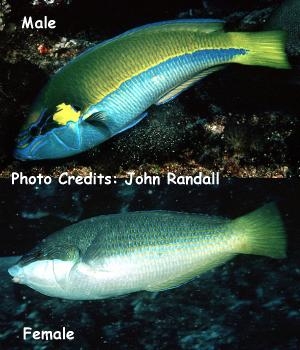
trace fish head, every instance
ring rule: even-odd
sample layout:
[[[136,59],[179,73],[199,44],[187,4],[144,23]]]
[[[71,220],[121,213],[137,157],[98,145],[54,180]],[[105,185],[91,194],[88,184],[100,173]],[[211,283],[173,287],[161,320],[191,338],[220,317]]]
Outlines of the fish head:
[[[83,108],[76,105],[76,103],[68,102],[63,102],[59,99],[50,103],[44,99],[39,100],[33,107],[26,122],[18,135],[16,142],[16,148],[14,154],[15,158],[22,160],[30,160],[55,159],[69,157],[85,151],[93,147],[106,140],[111,136],[107,128],[96,125],[87,118]]]
[[[67,245],[65,246],[55,246],[50,248],[42,244],[34,249],[30,252],[22,257],[17,263],[8,269],[9,274],[13,277],[13,282],[26,285],[31,288],[45,295],[57,297],[64,295],[66,286],[67,286],[70,273],[72,269],[80,259],[80,251],[75,247]]]

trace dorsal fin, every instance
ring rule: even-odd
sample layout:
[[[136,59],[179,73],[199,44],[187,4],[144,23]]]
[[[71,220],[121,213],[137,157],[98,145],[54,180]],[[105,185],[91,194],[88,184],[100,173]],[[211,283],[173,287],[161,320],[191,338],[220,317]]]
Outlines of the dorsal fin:
[[[177,29],[181,27],[186,27],[187,24],[193,25],[196,29],[204,33],[210,33],[216,31],[223,30],[224,25],[225,21],[218,19],[180,19],[176,20],[163,21],[147,24],[131,29],[127,30],[127,31],[112,38],[104,41],[95,46],[99,47],[99,45],[103,46],[111,42],[126,36],[147,30],[149,29],[165,30],[169,31]]]
[[[187,24],[194,25],[195,29],[201,32],[206,33],[210,33],[216,31],[223,30],[223,28],[225,21],[218,19],[180,19],[176,20],[173,20],[157,22],[144,25],[131,29],[127,30],[127,31],[107,40],[105,40],[95,45],[84,51],[72,60],[76,60],[80,57],[103,46],[122,38],[148,29],[166,30],[169,31],[174,30],[187,25]],[[62,68],[58,69],[61,70]]]

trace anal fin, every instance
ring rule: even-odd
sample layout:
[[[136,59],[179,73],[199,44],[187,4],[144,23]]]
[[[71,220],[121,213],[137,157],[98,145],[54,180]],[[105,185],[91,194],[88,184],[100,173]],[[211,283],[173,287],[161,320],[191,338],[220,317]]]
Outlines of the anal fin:
[[[145,290],[153,292],[157,292],[177,287],[183,284],[188,282],[197,277],[201,274],[210,270],[224,263],[229,260],[236,255],[232,253],[225,253],[205,263],[200,266],[194,266],[180,274],[172,275],[168,279],[161,281],[156,282],[158,283],[153,283],[145,288]]]
[[[175,88],[168,92],[159,99],[155,104],[157,105],[161,105],[171,101],[177,97],[179,95],[197,82],[201,80],[210,74],[223,68],[223,65],[219,65],[205,70],[196,75],[182,84],[175,87]]]

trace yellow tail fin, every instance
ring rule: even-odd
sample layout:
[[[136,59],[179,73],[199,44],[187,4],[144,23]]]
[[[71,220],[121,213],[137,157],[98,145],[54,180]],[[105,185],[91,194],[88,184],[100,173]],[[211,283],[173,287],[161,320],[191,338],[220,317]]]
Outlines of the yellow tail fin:
[[[286,257],[286,250],[287,246],[284,226],[278,210],[274,203],[270,203],[246,215],[232,221],[232,228],[236,234],[238,242],[238,253],[261,255],[276,258],[282,258]]]
[[[233,59],[233,62],[248,65],[254,65],[265,66],[275,68],[286,69],[291,68],[285,50],[286,34],[282,31],[264,31],[260,32],[236,32],[228,33],[231,37],[232,42],[238,46],[247,50],[246,55],[240,55]]]

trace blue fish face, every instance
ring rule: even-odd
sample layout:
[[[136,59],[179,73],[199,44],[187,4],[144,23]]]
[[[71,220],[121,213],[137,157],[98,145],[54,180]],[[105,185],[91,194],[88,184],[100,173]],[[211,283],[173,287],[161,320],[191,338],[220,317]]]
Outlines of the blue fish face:
[[[17,141],[17,146],[14,155],[18,160],[32,160],[53,159],[69,157],[85,151],[108,139],[109,137],[107,130],[98,128],[81,119],[76,122],[69,121],[66,125],[54,127],[45,132],[36,125],[32,125],[27,129],[22,131],[19,135]]]

